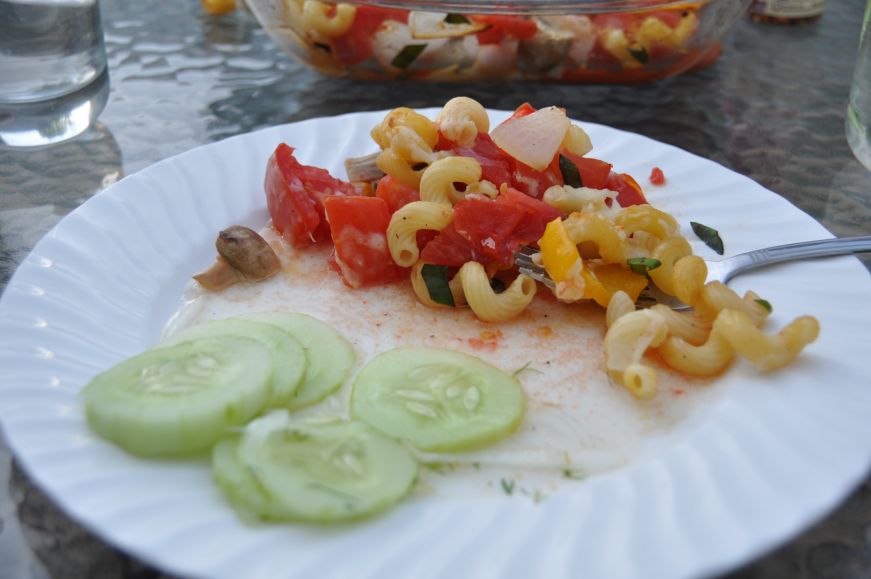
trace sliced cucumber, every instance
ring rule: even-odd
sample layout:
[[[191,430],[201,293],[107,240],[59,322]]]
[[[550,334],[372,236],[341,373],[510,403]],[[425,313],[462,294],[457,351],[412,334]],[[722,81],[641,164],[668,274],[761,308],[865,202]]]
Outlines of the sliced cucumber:
[[[239,438],[222,441],[213,451],[213,465],[215,480],[238,509],[266,520],[328,522],[357,519],[385,509],[406,495],[417,477],[417,462],[402,445],[359,422],[338,422],[319,423],[292,420],[286,410],[276,410],[250,423]]]
[[[270,394],[271,382],[271,354],[268,348],[254,340],[237,337],[221,337],[196,340],[169,347],[155,348],[128,359],[94,378],[83,390],[87,420],[94,431],[132,453],[147,456],[177,456],[206,451],[232,427],[244,424],[262,410]]]
[[[389,435],[404,439],[421,450],[454,451],[465,450],[500,439],[515,430],[523,416],[525,404],[522,386],[515,378],[474,357],[447,350],[421,349],[396,349],[379,355],[365,366],[355,380],[351,400],[351,414]]]
[[[272,354],[271,364],[273,369],[272,383],[272,391],[268,404],[275,407],[282,406],[291,400],[301,383],[305,372],[305,354],[302,346],[287,333],[272,325],[243,319],[237,317],[210,321],[187,328],[165,341],[162,345],[172,345],[195,339],[220,336],[234,336],[243,337],[259,341],[268,347]]]
[[[356,358],[353,348],[345,338],[329,325],[313,317],[304,314],[280,312],[242,315],[242,319],[271,324],[288,333],[303,346],[306,360],[306,370],[300,386],[294,396],[286,406],[291,409],[298,409],[318,402],[338,389],[344,382]]]

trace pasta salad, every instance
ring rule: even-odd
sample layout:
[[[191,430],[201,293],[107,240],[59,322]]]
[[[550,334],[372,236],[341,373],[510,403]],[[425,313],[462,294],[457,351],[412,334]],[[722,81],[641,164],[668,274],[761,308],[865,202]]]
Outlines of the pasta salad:
[[[614,171],[612,165],[589,155],[593,147],[587,134],[558,107],[536,108],[524,103],[504,122],[493,128],[482,104],[462,96],[448,102],[434,120],[406,107],[393,110],[370,133],[379,150],[369,156],[346,160],[349,181],[339,180],[322,169],[301,164],[288,144],[280,144],[268,162],[265,181],[267,202],[274,229],[295,249],[330,240],[334,246],[329,262],[348,287],[353,288],[406,282],[421,303],[434,308],[468,307],[480,320],[499,324],[521,315],[541,290],[540,282],[519,271],[514,259],[521,250],[547,274],[547,291],[565,305],[589,300],[607,309],[608,328],[604,344],[605,367],[611,379],[642,400],[656,394],[656,370],[648,351],[672,368],[689,375],[708,376],[723,372],[738,354],[748,359],[761,371],[773,370],[791,362],[820,332],[814,317],[801,316],[773,335],[761,330],[772,306],[753,292],[740,296],[720,282],[706,283],[706,262],[693,254],[674,217],[649,204],[640,185],[629,175]],[[692,306],[691,312],[677,312],[663,305],[636,310],[636,300],[649,285]]]

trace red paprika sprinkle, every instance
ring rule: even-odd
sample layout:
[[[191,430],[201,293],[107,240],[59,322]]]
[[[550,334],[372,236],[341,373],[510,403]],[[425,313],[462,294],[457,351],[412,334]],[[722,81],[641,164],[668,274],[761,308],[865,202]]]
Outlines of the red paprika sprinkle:
[[[650,183],[657,186],[665,184],[665,176],[662,170],[658,167],[654,167],[651,172],[649,179]]]

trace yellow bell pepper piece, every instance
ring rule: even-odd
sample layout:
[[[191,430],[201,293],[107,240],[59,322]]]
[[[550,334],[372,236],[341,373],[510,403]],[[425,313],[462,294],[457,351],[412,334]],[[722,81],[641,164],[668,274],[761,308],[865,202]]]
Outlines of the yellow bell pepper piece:
[[[216,15],[225,14],[230,12],[236,9],[236,4],[235,0],[201,0],[201,4],[207,13]]]
[[[557,218],[547,224],[543,235],[539,242],[542,264],[550,277],[557,283],[565,281],[569,278],[573,266],[581,259],[576,245],[571,242],[560,218]]]
[[[582,274],[585,281],[584,290],[584,298],[591,299],[603,307],[607,307],[612,296],[618,291],[625,291],[634,303],[642,290],[646,287],[648,282],[646,277],[635,273],[620,264],[604,264],[597,262],[587,262]]]

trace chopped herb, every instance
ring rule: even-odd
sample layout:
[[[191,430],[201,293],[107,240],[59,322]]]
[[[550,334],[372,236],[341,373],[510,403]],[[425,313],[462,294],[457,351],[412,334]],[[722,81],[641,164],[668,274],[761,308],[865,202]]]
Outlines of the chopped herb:
[[[503,478],[502,478],[500,482],[503,489],[506,494],[511,495],[513,494],[515,487],[515,481]]]
[[[627,264],[634,273],[641,275],[646,275],[649,271],[657,268],[662,265],[661,261],[654,258],[644,257],[627,258]]]
[[[517,377],[523,373],[528,371],[531,372],[535,372],[542,373],[541,371],[531,367],[531,362],[528,361],[522,366],[513,372],[512,375],[513,377]]]
[[[480,470],[481,468],[481,466],[479,462],[473,462],[472,465],[475,469],[476,470]]]
[[[755,299],[757,300],[753,300],[764,308],[770,313],[773,311],[773,307],[772,307],[771,303],[764,299]]]
[[[394,67],[404,70],[408,68],[420,55],[425,50],[427,46],[426,44],[411,44],[405,46],[394,58],[391,63]]]
[[[724,245],[717,230],[696,222],[690,222],[692,229],[696,236],[706,244],[710,248],[720,255],[724,255]]]
[[[450,24],[471,24],[471,21],[465,16],[461,14],[449,13],[444,17],[444,22]]]
[[[452,307],[456,306],[448,284],[447,273],[447,266],[438,266],[430,264],[425,264],[421,269],[421,276],[428,290],[430,297],[434,302]]]
[[[642,64],[649,64],[649,56],[648,52],[645,47],[641,46],[637,48],[629,47],[628,51],[632,57]]]
[[[559,160],[559,165],[565,185],[577,188],[583,187],[583,182],[577,166],[573,161],[560,153]]]
[[[576,480],[581,480],[587,477],[581,472],[568,468],[563,470],[564,477],[569,479]]]
[[[430,462],[426,463],[423,463],[423,466],[439,474],[445,474],[452,471],[456,470],[457,465],[455,463],[443,462]]]

